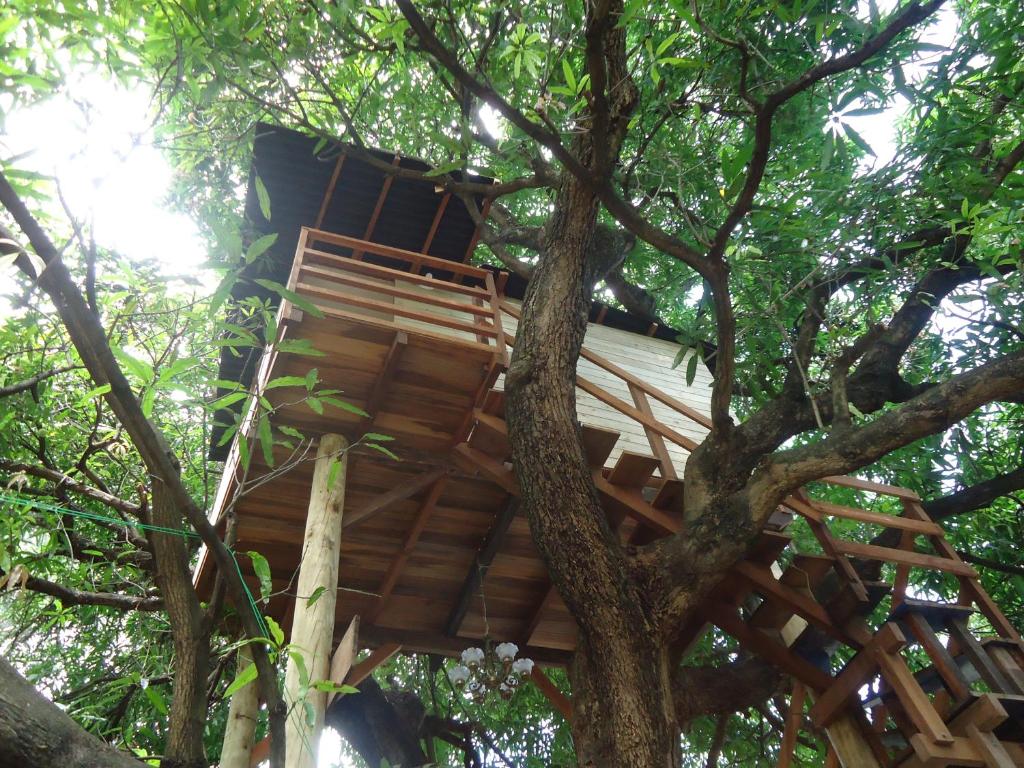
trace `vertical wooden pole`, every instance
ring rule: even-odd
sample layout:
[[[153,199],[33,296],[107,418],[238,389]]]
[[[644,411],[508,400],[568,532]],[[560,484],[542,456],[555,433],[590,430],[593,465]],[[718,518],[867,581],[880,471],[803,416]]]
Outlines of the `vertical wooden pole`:
[[[285,698],[290,710],[286,726],[286,768],[312,768],[316,765],[319,737],[322,730],[326,708],[326,693],[313,689],[310,684],[328,678],[331,646],[333,639],[347,461],[347,441],[340,435],[329,434],[321,436],[314,471],[298,578],[296,603],[290,638],[293,655],[289,658],[285,682]],[[308,598],[322,588],[317,598],[311,605]],[[294,659],[296,653],[302,655],[302,667]],[[304,679],[302,668],[309,678]]]
[[[219,768],[249,768],[259,708],[258,687],[254,681],[234,693],[230,701],[228,717],[219,764]],[[237,672],[240,673],[253,662],[250,649],[248,645],[239,648],[237,656]]]

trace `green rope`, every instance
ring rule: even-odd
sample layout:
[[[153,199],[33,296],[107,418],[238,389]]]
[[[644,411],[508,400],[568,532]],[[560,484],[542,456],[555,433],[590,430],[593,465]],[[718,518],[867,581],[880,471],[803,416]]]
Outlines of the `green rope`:
[[[96,522],[119,525],[191,539],[200,539],[199,533],[192,531],[150,524],[103,515],[83,510],[72,509],[0,492],[0,500],[24,507],[40,509]],[[270,638],[269,629],[253,595],[244,578],[235,552],[229,548],[230,553],[243,588],[246,597],[263,637]]]

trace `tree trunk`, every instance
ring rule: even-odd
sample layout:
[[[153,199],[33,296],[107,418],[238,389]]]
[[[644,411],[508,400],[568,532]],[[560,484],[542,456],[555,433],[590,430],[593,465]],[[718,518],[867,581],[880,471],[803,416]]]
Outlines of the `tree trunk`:
[[[179,536],[162,533],[150,533],[154,556],[154,576],[163,598],[172,632],[174,655],[173,697],[170,709],[167,742],[161,768],[205,768],[207,764],[203,739],[207,711],[206,684],[209,671],[209,637],[200,605],[191,583],[185,540]],[[182,517],[161,482],[154,478],[152,505],[149,523],[176,529],[180,527]]]
[[[631,577],[626,557],[603,511],[582,446],[575,406],[575,369],[585,331],[594,275],[586,259],[595,226],[597,207],[593,194],[572,178],[565,179],[556,204],[543,254],[527,290],[515,347],[507,378],[507,413],[513,458],[532,534],[556,587],[579,625],[580,637],[573,670],[574,736],[581,766],[671,766],[678,763],[678,733],[670,693],[670,679],[663,638],[648,616],[645,596]]]
[[[88,733],[55,705],[44,697],[7,662],[0,658],[0,765],[24,768],[141,768],[143,764],[122,753]]]
[[[599,768],[606,766],[646,768],[674,768],[680,763],[680,738],[675,716],[667,651],[639,633],[600,635],[597,641],[578,644],[571,671],[574,713],[573,726],[574,744],[579,765]]]

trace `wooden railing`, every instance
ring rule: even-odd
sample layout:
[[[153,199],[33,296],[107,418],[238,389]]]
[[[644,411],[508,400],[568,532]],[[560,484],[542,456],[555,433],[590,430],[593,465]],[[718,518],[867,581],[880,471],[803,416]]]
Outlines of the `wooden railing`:
[[[306,227],[301,230],[288,285],[289,289],[309,300],[326,315],[464,344],[489,347],[503,361],[505,354],[505,342],[494,279],[490,271],[461,263]]]

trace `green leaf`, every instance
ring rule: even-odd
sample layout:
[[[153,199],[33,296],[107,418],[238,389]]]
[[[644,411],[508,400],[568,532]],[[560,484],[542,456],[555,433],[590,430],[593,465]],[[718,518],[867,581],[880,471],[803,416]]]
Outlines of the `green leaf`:
[[[229,698],[244,687],[255,680],[257,676],[257,670],[255,664],[250,663],[243,668],[229,685],[225,691],[224,698]]]
[[[254,572],[259,581],[260,591],[262,599],[267,599],[272,591],[272,579],[269,564],[265,557],[257,551],[250,551],[246,553],[251,560]]]
[[[274,467],[273,448],[273,442],[272,431],[269,419],[267,415],[262,415],[258,422],[257,433],[264,459],[268,467]]]
[[[259,238],[251,244],[246,253],[246,263],[250,264],[254,262],[274,244],[278,238],[278,233],[272,233]]]
[[[377,433],[370,432],[363,435],[363,439],[371,441],[383,442],[387,442],[391,441],[395,439],[393,436]]]
[[[310,680],[308,670],[302,653],[295,648],[295,646],[291,646],[289,650],[289,658],[294,663],[297,670],[300,683],[300,688],[304,691],[308,688]]]
[[[120,347],[112,347],[113,354],[124,369],[133,376],[145,383],[150,383],[154,377],[153,369],[149,364],[133,356]]]
[[[567,58],[562,58],[561,63],[564,78],[566,83],[573,94],[578,93],[577,82],[572,67]]]
[[[143,690],[146,697],[157,711],[159,713],[164,716],[168,715],[169,711],[166,701],[160,691],[148,684]]]
[[[321,400],[325,403],[333,406],[342,410],[365,418],[369,418],[369,414],[364,410],[352,404],[334,397],[322,397]]]
[[[841,123],[842,126],[848,138],[855,144],[867,153],[875,157],[875,153],[867,143],[851,126],[846,123]]]
[[[271,219],[271,207],[269,194],[261,178],[257,175],[255,178],[255,187],[259,204],[260,210],[264,218],[268,221]]]
[[[687,386],[692,386],[696,376],[698,363],[700,362],[700,355],[696,349],[693,349],[693,353],[688,361],[685,376]]]
[[[271,616],[264,616],[264,620],[270,633],[271,638],[278,647],[283,645],[285,638],[283,630],[277,622]]]
[[[351,685],[339,684],[331,680],[324,679],[315,681],[310,687],[316,690],[329,693],[332,692],[343,695],[348,694],[359,694],[359,689]]]
[[[325,356],[323,352],[313,347],[312,342],[308,339],[285,339],[277,343],[277,349],[282,352],[286,352],[292,354],[308,356],[316,356],[320,357]]]
[[[92,400],[108,393],[111,391],[111,384],[105,384],[92,389],[80,398],[77,404],[80,407],[86,404]]]
[[[374,443],[368,443],[366,447],[377,451],[396,461],[400,461],[400,457],[390,450],[380,444]]]
[[[343,466],[343,465],[337,456],[331,456],[328,474],[328,487],[333,487],[336,483]]]
[[[658,60],[659,64],[672,66],[682,68],[700,68],[704,67],[704,62],[698,59],[679,57],[665,57]]]
[[[274,389],[284,387],[307,387],[307,381],[306,377],[292,376],[283,376],[273,379],[266,384],[265,390]]]
[[[318,600],[327,589],[322,585],[317,587],[309,597],[307,601],[307,607],[313,607]]]
[[[300,309],[308,313],[317,318],[323,318],[324,314],[319,308],[307,299],[294,292],[282,285],[274,281],[266,279],[256,279],[254,282],[264,287],[277,293],[282,297]]]
[[[312,410],[318,414],[323,416],[324,410],[323,405],[320,399],[315,397],[310,397],[306,399],[306,402]]]

